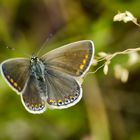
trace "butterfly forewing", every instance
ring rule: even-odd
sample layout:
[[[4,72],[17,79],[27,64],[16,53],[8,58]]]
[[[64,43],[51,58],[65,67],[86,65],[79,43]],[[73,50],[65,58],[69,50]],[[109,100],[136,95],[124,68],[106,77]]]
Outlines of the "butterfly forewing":
[[[18,93],[22,91],[24,87],[25,83],[27,80],[29,75],[29,71],[30,61],[27,59],[21,58],[17,58],[19,59],[11,59],[4,61],[1,65],[1,72],[4,78],[11,88]]]
[[[53,69],[49,68],[48,68],[46,76],[47,86],[47,95],[48,93],[47,103],[48,103],[50,108],[54,108],[61,109],[66,108],[72,106],[78,102],[81,99],[82,95],[82,89],[78,81],[77,81],[72,77],[68,75]]]
[[[50,67],[51,69],[55,69],[60,71],[71,75],[72,76],[78,77],[79,76],[83,76],[84,74],[89,68],[92,62],[94,53],[94,46],[92,42],[93,41],[86,40],[85,41],[81,41],[69,44],[54,50],[48,53],[41,58],[46,65],[46,67]]]

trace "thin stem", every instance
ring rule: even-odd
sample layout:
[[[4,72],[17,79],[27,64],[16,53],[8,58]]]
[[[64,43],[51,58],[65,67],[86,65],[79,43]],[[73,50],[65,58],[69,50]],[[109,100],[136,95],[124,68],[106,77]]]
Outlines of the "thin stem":
[[[121,52],[120,50],[120,52],[116,52],[112,54],[108,54],[107,56],[103,57],[96,57],[97,63],[105,60],[105,63],[97,68],[94,72],[89,72],[86,74],[92,74],[90,73],[94,74],[95,73],[100,69],[105,66],[105,65],[107,62],[109,66],[109,64],[113,58],[117,56],[118,55],[129,54],[133,52],[137,52],[140,51],[140,48],[131,48],[126,50],[125,50]]]
[[[137,22],[132,21],[134,24],[140,27],[140,23],[139,25]]]

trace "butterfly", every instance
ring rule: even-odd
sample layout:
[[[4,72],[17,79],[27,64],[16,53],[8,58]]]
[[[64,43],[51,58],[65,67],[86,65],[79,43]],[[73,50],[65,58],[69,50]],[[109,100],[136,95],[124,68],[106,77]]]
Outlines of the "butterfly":
[[[82,96],[82,89],[80,80],[83,77],[90,67],[92,63],[94,54],[94,43],[90,40],[83,40],[79,41],[65,45],[59,48],[53,50],[47,53],[40,58],[34,55],[30,59],[26,58],[15,58],[6,60],[1,63],[1,67],[0,69],[3,77],[8,84],[21,98],[21,100],[26,110],[31,113],[36,114],[43,113],[47,108],[56,109],[62,109],[70,107],[74,105],[79,102]]]

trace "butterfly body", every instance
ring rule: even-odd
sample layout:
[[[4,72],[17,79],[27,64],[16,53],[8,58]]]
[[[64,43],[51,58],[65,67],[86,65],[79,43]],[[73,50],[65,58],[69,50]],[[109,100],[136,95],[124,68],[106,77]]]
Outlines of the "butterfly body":
[[[30,66],[31,64],[30,69],[30,75],[31,75],[35,76],[38,81],[41,82],[45,82],[45,66],[41,60],[37,57],[33,56],[30,61]]]
[[[30,60],[25,58],[16,58],[7,60],[1,63],[1,72],[3,77],[11,88],[18,94],[21,96],[22,103],[28,112],[35,114],[44,112],[47,108],[58,109],[62,109],[70,107],[74,105],[79,102],[82,96],[82,89],[81,85],[80,80],[88,70],[92,63],[94,52],[94,46],[92,41],[88,40],[83,40],[85,41],[80,41],[69,44],[49,52],[44,55],[40,58],[33,56]]]

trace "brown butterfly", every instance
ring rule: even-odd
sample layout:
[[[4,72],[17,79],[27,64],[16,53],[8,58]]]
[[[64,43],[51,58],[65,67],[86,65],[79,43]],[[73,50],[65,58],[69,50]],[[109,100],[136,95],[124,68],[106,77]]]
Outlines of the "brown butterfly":
[[[92,62],[94,54],[94,45],[92,41],[88,40],[84,40],[69,44],[51,51],[47,53],[40,58],[36,56],[32,56],[31,59],[23,58],[19,58],[9,59],[1,63],[1,72],[4,78],[8,84],[16,93],[20,95],[23,104],[27,111],[34,114],[45,112],[46,108],[64,109],[74,105],[79,102],[82,96],[82,90],[80,80],[88,70]]]

